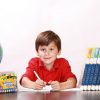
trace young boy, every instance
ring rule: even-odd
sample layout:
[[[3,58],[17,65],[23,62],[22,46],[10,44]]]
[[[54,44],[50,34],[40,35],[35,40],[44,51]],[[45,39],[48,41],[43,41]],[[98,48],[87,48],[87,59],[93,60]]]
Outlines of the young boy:
[[[70,65],[69,64],[67,60],[63,58],[57,58],[61,51],[61,40],[57,34],[52,31],[48,30],[48,31],[41,32],[37,37],[36,39],[35,46],[37,53],[38,57],[33,58],[29,61],[28,66],[26,69],[26,71],[23,75],[20,80],[20,84],[24,87],[30,88],[38,90],[40,90],[47,85],[51,85],[52,89],[55,90],[60,90],[65,89],[72,88],[76,87],[76,77],[71,71]]]

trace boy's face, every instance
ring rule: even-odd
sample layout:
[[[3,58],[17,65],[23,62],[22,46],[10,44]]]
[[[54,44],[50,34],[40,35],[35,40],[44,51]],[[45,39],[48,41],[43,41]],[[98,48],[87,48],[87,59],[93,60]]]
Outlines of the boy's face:
[[[43,45],[45,46],[39,46],[37,53],[40,58],[43,62],[46,67],[52,67],[52,65],[53,65],[55,60],[57,57],[57,55],[61,52],[59,51],[58,50],[58,49],[54,42],[52,42],[47,46]]]

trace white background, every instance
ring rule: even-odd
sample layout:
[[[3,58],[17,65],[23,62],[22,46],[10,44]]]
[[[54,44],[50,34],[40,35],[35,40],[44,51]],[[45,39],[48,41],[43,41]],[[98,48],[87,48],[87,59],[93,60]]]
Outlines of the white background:
[[[71,66],[73,73],[77,76],[78,82],[79,82],[81,74],[85,64],[86,50],[90,47],[100,47],[100,0],[0,0],[0,43],[2,44],[3,50],[3,57],[2,61],[0,65],[0,71],[14,71],[16,72],[18,77],[18,81],[23,73],[25,72],[25,68],[27,67],[28,62],[32,57],[37,56],[36,54],[35,47],[34,43],[37,35],[42,31],[48,30],[52,30],[57,33],[60,37],[62,41],[62,51],[60,57],[62,57],[66,58],[69,62]],[[19,88],[20,86],[18,82]]]

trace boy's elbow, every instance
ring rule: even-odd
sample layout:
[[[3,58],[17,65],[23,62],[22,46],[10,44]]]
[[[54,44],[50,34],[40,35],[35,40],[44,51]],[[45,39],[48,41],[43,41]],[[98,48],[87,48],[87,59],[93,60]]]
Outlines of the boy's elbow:
[[[77,84],[77,82],[76,78],[72,78],[72,87],[75,88]]]
[[[70,78],[66,81],[70,84],[70,88],[75,88],[77,85],[77,79],[72,77],[73,78]]]

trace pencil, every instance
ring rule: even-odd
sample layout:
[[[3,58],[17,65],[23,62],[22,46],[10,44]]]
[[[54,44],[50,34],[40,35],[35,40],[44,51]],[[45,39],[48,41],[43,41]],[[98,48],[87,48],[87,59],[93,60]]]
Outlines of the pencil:
[[[36,71],[34,71],[34,73],[39,80],[40,78]]]

